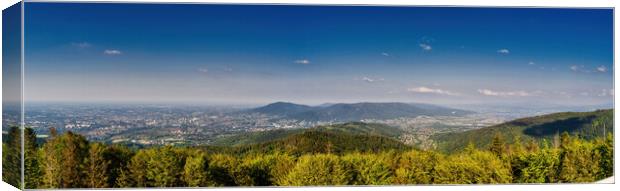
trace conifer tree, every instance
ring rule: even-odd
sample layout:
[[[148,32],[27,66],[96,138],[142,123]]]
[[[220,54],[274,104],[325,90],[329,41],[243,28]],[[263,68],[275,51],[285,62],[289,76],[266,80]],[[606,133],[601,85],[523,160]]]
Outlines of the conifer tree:
[[[285,181],[286,176],[291,170],[295,166],[296,158],[288,154],[284,153],[273,153],[275,154],[266,155],[264,160],[268,161],[270,177],[270,182],[274,185],[283,185],[282,182]]]
[[[117,183],[121,187],[139,187],[137,188],[151,187],[152,183],[147,178],[147,167],[148,169],[147,163],[150,159],[150,157],[147,149],[142,149],[137,152],[130,160],[127,165],[126,169],[121,169]]]
[[[537,142],[533,139],[530,139],[526,145],[526,148],[525,149],[529,152],[537,152],[539,149],[538,143],[535,143]]]
[[[106,146],[100,143],[92,143],[89,147],[88,155],[86,159],[85,166],[85,173],[86,175],[84,184],[89,188],[105,188],[109,187],[108,182],[108,166],[111,162],[104,158],[104,154]]]
[[[215,154],[210,156],[209,165],[209,170],[213,177],[214,182],[215,186],[233,186],[237,185],[235,179],[234,175],[235,169],[234,169],[238,164],[237,159],[232,156],[225,154]]]
[[[517,155],[522,153],[523,151],[524,153],[524,149],[522,144],[521,137],[520,135],[516,135],[514,138],[513,144],[512,144],[510,148],[511,148],[510,152]]]
[[[601,157],[599,163],[601,171],[600,172],[597,178],[597,179],[601,179],[613,176],[614,156],[613,157],[614,151],[613,144],[614,144],[613,140],[613,136],[610,132],[608,134],[603,141],[599,142],[597,146],[597,152],[599,152]]]
[[[394,172],[391,168],[391,158],[388,158],[388,156],[380,154],[363,154],[355,152],[357,153],[352,153],[342,156],[341,159],[350,177],[349,184],[356,185],[383,185],[392,184],[394,177]]]
[[[429,151],[414,151],[416,150],[402,153],[400,159],[398,159],[398,169],[396,169],[395,183],[400,184],[429,184],[433,183],[433,176],[435,169],[436,165],[442,160],[440,154]]]
[[[146,163],[146,178],[152,182],[152,186],[157,187],[173,187],[181,185],[181,176],[183,172],[183,166],[185,163],[185,157],[183,153],[176,151],[173,147],[169,146],[164,146],[164,147],[153,149],[147,151],[148,155],[148,159]]]
[[[55,130],[52,129],[52,135],[43,147],[43,170],[44,174],[43,181],[44,187],[49,188],[80,188],[85,186],[82,180],[84,176],[84,161],[88,153],[88,143],[83,136],[68,132],[61,135],[56,135]]]
[[[561,182],[590,182],[595,180],[600,171],[598,161],[599,163],[601,157],[599,153],[594,150],[594,146],[590,143],[581,141],[579,139],[571,138],[566,132],[562,136],[560,163],[558,174],[558,180]]]
[[[493,153],[498,156],[502,156],[505,152],[505,147],[506,147],[504,138],[500,133],[496,133],[493,139],[489,148],[489,150]]]
[[[512,179],[509,167],[509,165],[500,159],[496,154],[488,151],[473,150],[469,152],[465,152],[449,156],[446,160],[444,160],[437,165],[432,176],[434,176],[433,183],[438,184],[477,184],[484,183],[488,184],[505,183],[509,183]]]
[[[21,188],[21,131],[19,126],[13,125],[9,127],[9,131],[7,136],[7,140],[4,140],[3,145],[2,162],[3,168],[2,175],[2,179],[9,184],[18,188]]]
[[[321,185],[347,185],[350,178],[341,161],[336,155],[328,154],[317,154],[315,155],[305,155],[300,157],[296,165],[286,177],[285,185],[290,186],[298,186]]]
[[[58,141],[59,138],[55,132],[55,128],[50,128],[50,137],[48,138],[41,151],[42,158],[41,167],[43,170],[43,175],[42,180],[43,188],[60,188],[61,184],[60,170],[60,164],[61,160],[60,153],[60,149],[56,148],[60,141]]]
[[[25,128],[24,131],[24,180],[25,188],[30,189],[38,188],[41,182],[41,178],[42,174],[40,167],[40,158],[38,150],[38,145],[36,141],[36,134],[32,128]]]
[[[554,180],[555,169],[557,168],[559,161],[559,155],[555,150],[551,149],[542,149],[544,150],[530,152],[521,154],[513,158],[512,163],[512,167],[513,183],[548,183]]]
[[[119,173],[117,178],[115,182],[115,187],[122,188],[127,188],[138,187],[135,185],[137,185],[135,181],[132,178],[132,176],[127,168],[121,168],[120,170],[119,168]]]
[[[209,170],[209,162],[207,157],[204,152],[199,152],[187,157],[184,167],[183,176],[183,180],[187,186],[192,187],[202,187],[211,186],[214,184],[211,180],[211,176]]]
[[[105,160],[109,162],[107,170],[108,181],[108,185],[112,187],[119,187],[117,179],[119,179],[122,170],[126,170],[128,162],[130,161],[132,157],[135,153],[131,150],[125,146],[121,145],[111,144],[113,145],[108,145],[104,151],[103,156]]]

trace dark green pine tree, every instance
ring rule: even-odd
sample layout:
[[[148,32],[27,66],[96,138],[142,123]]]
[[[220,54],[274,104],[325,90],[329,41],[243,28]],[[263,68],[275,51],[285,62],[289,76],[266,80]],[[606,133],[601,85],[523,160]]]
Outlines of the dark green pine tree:
[[[2,179],[9,184],[18,188],[21,188],[21,135],[21,131],[19,127],[14,125],[9,127],[9,131],[6,139],[3,143],[2,164]]]
[[[502,156],[505,152],[505,147],[506,147],[504,138],[500,133],[496,133],[493,139],[489,148],[489,152],[490,151],[496,155],[498,156]]]
[[[117,183],[123,169],[126,170],[128,162],[132,159],[131,158],[135,153],[127,147],[122,145],[117,145],[113,144],[107,146],[103,154],[104,159],[109,162],[107,170],[108,182],[109,187],[120,187]]]
[[[613,157],[614,150],[613,146],[614,142],[613,141],[613,137],[611,133],[608,133],[608,134],[604,140],[604,141],[600,142],[598,146],[597,147],[597,151],[600,153],[601,157],[599,164],[601,170],[598,176],[598,179],[601,179],[613,176],[613,172],[614,156]]]
[[[24,133],[24,176],[24,180],[25,188],[32,189],[39,188],[41,181],[42,172],[40,166],[40,158],[38,150],[38,145],[36,141],[36,134],[32,128],[25,128]]]

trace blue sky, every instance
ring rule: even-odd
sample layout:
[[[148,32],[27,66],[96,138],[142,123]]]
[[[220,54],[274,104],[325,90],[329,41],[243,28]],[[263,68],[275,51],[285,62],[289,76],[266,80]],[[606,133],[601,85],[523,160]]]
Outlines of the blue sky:
[[[30,101],[87,101],[246,103],[264,103],[284,101],[312,104],[328,102],[393,101],[447,104],[470,103],[547,103],[570,105],[583,105],[613,102],[613,13],[611,9],[568,9],[388,7],[255,6],[199,5],[26,3],[26,99]]]
[[[2,76],[3,74],[2,84],[3,92],[2,90],[3,107],[17,103],[21,101],[21,50],[21,3],[17,3],[3,10],[2,25],[3,30],[2,35]]]

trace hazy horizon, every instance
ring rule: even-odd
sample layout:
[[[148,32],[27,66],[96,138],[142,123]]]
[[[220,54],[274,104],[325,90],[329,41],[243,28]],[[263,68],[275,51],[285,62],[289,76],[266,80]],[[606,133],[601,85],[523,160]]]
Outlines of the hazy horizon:
[[[217,107],[228,107],[249,108],[265,106],[271,104],[280,102],[311,106],[320,106],[334,104],[346,104],[369,103],[395,103],[418,104],[425,104],[449,107],[458,107],[462,108],[477,107],[498,107],[498,109],[521,108],[529,108],[533,109],[542,108],[573,108],[577,107],[584,108],[588,107],[598,109],[613,109],[614,105],[613,103],[592,104],[572,104],[574,105],[566,104],[530,103],[490,103],[486,102],[476,103],[465,103],[455,104],[443,103],[421,102],[412,101],[408,102],[385,101],[385,102],[364,101],[350,102],[300,102],[281,100],[280,101],[264,102],[251,103],[245,102],[231,102],[227,103],[209,102],[152,102],[112,101],[94,101],[82,102],[52,101],[31,101],[25,102],[26,108],[34,106],[34,107],[51,105],[56,106],[79,106],[84,105],[95,106],[99,105],[106,106],[122,105],[123,106],[146,106],[150,105],[157,106],[185,106],[208,107],[212,106]]]
[[[380,102],[428,103],[442,105],[465,104],[489,104],[512,105],[523,103],[534,105],[605,105],[613,103],[613,50],[612,9],[602,9],[396,7],[233,5],[132,4],[28,3],[26,8],[25,55],[25,99],[29,102],[127,102],[220,103],[264,104],[280,101],[314,105],[325,103]]]

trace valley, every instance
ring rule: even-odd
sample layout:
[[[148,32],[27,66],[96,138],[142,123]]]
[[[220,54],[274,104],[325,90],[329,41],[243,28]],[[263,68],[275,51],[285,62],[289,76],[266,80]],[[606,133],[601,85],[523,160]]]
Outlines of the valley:
[[[106,142],[147,146],[154,145],[207,145],[216,144],[221,139],[246,133],[280,130],[299,129],[306,129],[318,126],[352,122],[378,123],[402,129],[405,133],[398,139],[409,145],[426,145],[430,135],[437,133],[469,130],[496,124],[510,119],[506,117],[498,117],[488,113],[481,113],[426,104],[382,103],[334,104],[328,106],[308,106],[282,102],[278,102],[259,107],[237,106],[155,105],[117,105],[93,104],[87,105],[33,104],[26,109],[26,124],[37,132],[39,137],[48,137],[50,127],[62,132],[71,131],[84,135],[89,140]],[[5,124],[11,124],[8,120]]]
[[[559,108],[523,110],[516,110],[511,114],[502,110],[477,109],[466,110],[428,104],[410,103],[357,103],[347,104],[341,103],[312,106],[283,102],[276,102],[262,106],[212,106],[190,105],[118,105],[92,104],[88,105],[34,104],[27,108],[26,124],[37,132],[39,138],[44,140],[48,135],[51,127],[60,132],[71,131],[84,135],[88,140],[145,147],[161,145],[181,145],[202,146],[235,145],[250,144],[270,141],[307,130],[354,122],[382,125],[386,128],[398,129],[398,134],[390,137],[406,145],[423,149],[437,149],[454,150],[462,147],[473,138],[463,139],[473,132],[479,132],[497,126],[506,126],[501,124],[525,116],[534,116],[559,110]],[[480,145],[488,142],[489,138],[484,138]],[[591,122],[586,120],[577,124]],[[513,133],[506,136],[512,137]],[[459,146],[449,146],[454,144]]]

